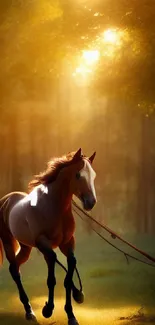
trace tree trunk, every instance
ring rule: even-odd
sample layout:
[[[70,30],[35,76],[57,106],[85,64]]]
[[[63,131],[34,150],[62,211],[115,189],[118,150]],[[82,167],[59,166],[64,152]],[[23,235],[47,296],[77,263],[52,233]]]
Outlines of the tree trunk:
[[[149,178],[150,180],[149,173],[150,149],[149,136],[149,117],[145,115],[142,115],[141,122],[141,141],[140,152],[139,169],[138,190],[138,201],[137,222],[137,230],[140,232],[144,233],[148,233],[149,229],[149,218],[148,214],[149,210],[149,195],[150,189]]]
[[[20,168],[19,163],[19,159],[18,140],[19,135],[18,132],[18,123],[20,123],[18,119],[18,116],[16,107],[12,107],[12,112],[13,113],[9,114],[9,121],[8,119],[9,126],[8,130],[9,130],[8,134],[10,146],[9,147],[9,157],[11,164],[11,186],[10,191],[18,191],[22,190],[22,184]]]

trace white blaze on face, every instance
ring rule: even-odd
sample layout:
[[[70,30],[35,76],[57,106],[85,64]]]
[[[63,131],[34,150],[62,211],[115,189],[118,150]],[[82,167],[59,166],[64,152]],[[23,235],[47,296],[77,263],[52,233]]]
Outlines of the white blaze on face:
[[[81,169],[80,173],[81,177],[85,178],[86,181],[88,185],[89,190],[93,193],[92,194],[96,200],[96,194],[94,185],[94,181],[96,176],[96,174],[92,167],[90,163],[85,158],[84,162],[84,166],[83,169]]]

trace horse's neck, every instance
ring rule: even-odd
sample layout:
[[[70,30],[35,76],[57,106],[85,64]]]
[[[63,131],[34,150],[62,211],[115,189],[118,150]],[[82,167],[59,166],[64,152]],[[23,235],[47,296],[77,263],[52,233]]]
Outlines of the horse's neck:
[[[71,203],[73,194],[70,192],[69,183],[64,181],[62,178],[62,180],[60,179],[61,180],[52,183],[48,185],[48,196],[51,197],[52,201],[57,203],[57,207],[58,209],[62,209],[63,211],[70,210],[71,208]]]

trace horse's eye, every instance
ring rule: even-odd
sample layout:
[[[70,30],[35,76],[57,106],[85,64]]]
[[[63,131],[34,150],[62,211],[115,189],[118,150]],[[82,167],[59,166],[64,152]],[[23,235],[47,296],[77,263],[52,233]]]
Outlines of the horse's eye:
[[[80,175],[81,176],[79,171],[78,173],[77,171],[76,175],[76,179],[80,179]]]

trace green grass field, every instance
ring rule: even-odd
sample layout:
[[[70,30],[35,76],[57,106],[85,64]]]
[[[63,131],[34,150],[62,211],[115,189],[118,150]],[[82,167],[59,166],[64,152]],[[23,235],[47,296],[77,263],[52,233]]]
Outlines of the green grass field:
[[[84,288],[85,301],[83,305],[78,305],[74,303],[74,311],[80,324],[83,325],[136,324],[151,324],[155,323],[155,318],[151,318],[155,313],[155,269],[133,261],[128,265],[123,255],[116,251],[95,235],[82,234],[77,236],[76,254],[78,265]],[[38,320],[40,324],[53,324],[62,325],[67,324],[67,318],[63,308],[65,295],[63,284],[64,273],[58,265],[56,268],[57,283],[55,291],[55,310],[51,319],[47,320],[43,319],[41,312],[43,306],[46,300],[47,292],[46,284],[47,270],[41,254],[34,250],[29,261],[21,268],[23,283],[30,299]],[[9,274],[6,260],[0,271],[0,324],[7,325],[23,325],[28,323],[24,319],[24,313],[22,305],[19,301],[16,288]],[[133,243],[146,250],[151,254],[155,256],[155,239],[146,237],[136,238],[127,236],[127,239],[132,240]],[[120,317],[127,317],[138,313],[141,307],[145,315],[144,320],[137,318],[137,321],[133,320],[119,320]],[[59,258],[65,264],[65,257],[58,253]],[[113,241],[117,245],[117,240]]]

